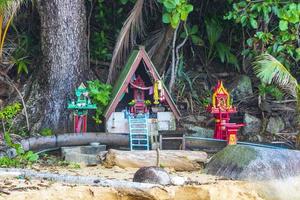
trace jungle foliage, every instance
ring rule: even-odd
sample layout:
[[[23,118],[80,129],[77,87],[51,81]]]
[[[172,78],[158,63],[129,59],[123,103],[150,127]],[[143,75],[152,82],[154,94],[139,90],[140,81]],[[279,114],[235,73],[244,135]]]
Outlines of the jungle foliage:
[[[281,62],[285,64],[288,68],[293,70],[293,68],[299,67],[300,53],[299,27],[300,17],[300,4],[294,1],[267,0],[269,1],[228,1],[232,7],[230,11],[225,15],[224,19],[230,20],[237,24],[241,25],[243,32],[243,41],[246,41],[246,45],[242,54],[251,58],[262,53],[268,53],[273,55]]]
[[[129,0],[86,0],[89,43],[90,65],[94,71],[98,72],[97,77],[104,81],[110,75],[112,84],[115,77],[111,71],[117,71],[122,69],[122,61],[126,60],[131,49],[137,45],[144,45],[152,58],[161,48],[167,53],[161,61],[161,74],[168,83],[172,74],[176,76],[174,97],[179,101],[188,102],[189,108],[193,111],[195,106],[204,107],[209,101],[209,91],[219,77],[214,74],[223,73],[245,74],[253,78],[254,85],[259,95],[266,95],[278,100],[285,98],[281,91],[291,94],[291,90],[287,91],[281,84],[277,84],[274,80],[285,80],[280,83],[285,83],[286,79],[272,79],[272,81],[266,81],[260,76],[261,82],[254,78],[252,65],[259,66],[263,73],[278,72],[271,71],[272,63],[277,62],[276,66],[284,66],[285,71],[298,83],[300,78],[299,68],[300,52],[300,3],[295,0],[226,0]],[[21,4],[25,1],[16,1],[14,5],[12,0],[5,0],[0,6],[0,23],[2,15],[2,31],[0,35],[0,43],[4,40],[1,67],[1,73],[10,77],[14,82],[18,86],[37,77],[32,76],[39,69],[42,57],[40,50],[39,32],[41,28],[38,14],[34,4]],[[90,94],[93,101],[98,104],[95,120],[101,122],[100,118],[109,100],[111,87],[98,81],[89,81]],[[171,69],[174,56],[177,64],[175,65],[173,74]],[[50,131],[44,130],[43,135],[51,135]],[[260,74],[259,67],[255,67],[254,72]],[[170,42],[166,43],[167,37],[171,38]],[[5,95],[7,100],[9,95]]]
[[[2,109],[0,111],[0,120],[2,120],[2,127],[3,138],[7,146],[13,149],[16,153],[16,154],[13,158],[8,156],[1,157],[0,160],[0,167],[20,167],[32,164],[38,160],[39,156],[31,151],[29,151],[25,152],[21,145],[13,142],[11,138],[11,133],[19,133],[19,129],[18,131],[14,126],[14,121],[16,116],[21,110],[21,104],[19,103],[13,103],[15,104],[8,105]]]
[[[97,124],[100,124],[102,122],[101,119],[102,116],[104,111],[110,100],[111,91],[112,89],[111,85],[102,83],[98,80],[93,80],[95,81],[88,81],[88,87],[89,95],[94,103],[97,105],[96,113],[94,117],[93,118]]]

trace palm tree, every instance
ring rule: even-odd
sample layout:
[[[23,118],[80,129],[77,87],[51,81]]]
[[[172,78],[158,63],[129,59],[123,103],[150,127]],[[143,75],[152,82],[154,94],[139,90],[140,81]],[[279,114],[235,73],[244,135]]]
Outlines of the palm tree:
[[[272,83],[276,85],[280,88],[286,93],[296,98],[297,104],[297,117],[298,127],[297,146],[299,149],[300,145],[300,85],[297,80],[288,70],[284,65],[275,58],[269,54],[266,53],[261,55],[257,57],[253,64],[254,71],[256,75],[263,83],[270,84]]]
[[[9,27],[16,12],[20,6],[25,0],[0,0],[0,60],[2,59],[2,55],[4,43],[7,33]]]
[[[162,23],[158,26],[157,30],[151,31],[146,29],[146,23],[149,17],[150,16],[154,17],[159,17],[161,12],[161,8],[157,0],[136,0],[135,5],[132,9],[129,16],[125,21],[117,39],[114,49],[112,59],[110,64],[108,78],[106,83],[112,83],[113,79],[116,75],[121,69],[121,67],[124,63],[124,61],[133,47],[139,43],[145,45],[151,59],[158,69],[156,69],[161,73],[165,67],[167,60],[169,56],[169,48],[172,41],[175,29],[170,26],[166,26]]]

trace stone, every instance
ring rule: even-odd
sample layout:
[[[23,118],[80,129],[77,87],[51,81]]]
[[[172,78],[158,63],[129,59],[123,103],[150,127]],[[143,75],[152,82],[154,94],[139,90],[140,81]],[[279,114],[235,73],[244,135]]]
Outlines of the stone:
[[[17,155],[17,150],[14,148],[10,148],[6,151],[6,155],[10,158],[13,158],[17,156],[18,154]]]
[[[209,174],[220,176],[232,179],[245,180],[257,180],[259,181],[264,180],[279,179],[283,179],[300,175],[300,151],[298,151],[280,148],[272,148],[260,147],[247,145],[232,145],[228,146],[221,151],[214,155],[206,166],[205,171]]]
[[[206,116],[196,115],[191,115],[187,116],[184,120],[191,123],[196,123],[203,122],[207,120],[207,117]]]
[[[193,136],[200,137],[208,138],[212,138],[214,134],[214,130],[198,126],[196,126],[192,124],[184,124],[183,126],[187,129],[191,131],[192,131],[196,132],[195,133],[191,135]]]
[[[180,186],[185,184],[187,180],[187,178],[186,177],[174,176],[170,176],[171,180],[171,183],[174,185]]]
[[[251,80],[248,76],[244,75],[240,75],[242,76],[239,76],[237,81],[232,84],[231,88],[232,88],[230,93],[234,101],[238,101],[250,96],[253,95],[253,90]]]
[[[266,131],[273,134],[279,133],[281,131],[285,129],[285,124],[282,118],[278,116],[276,117],[270,117],[267,125]]]
[[[247,113],[245,113],[243,120],[243,122],[247,125],[243,127],[242,130],[241,129],[243,135],[258,135],[260,132],[262,123],[260,119]]]
[[[134,175],[133,180],[133,182],[148,183],[165,185],[169,185],[171,184],[171,180],[169,175],[168,172],[161,168],[151,166],[153,167],[143,167],[138,170]]]
[[[82,163],[88,166],[90,166],[100,164],[103,158],[102,157],[103,151],[104,153],[106,149],[106,145],[100,145],[96,146],[87,146],[67,147],[63,147],[61,148],[62,156],[65,160],[69,162]]]

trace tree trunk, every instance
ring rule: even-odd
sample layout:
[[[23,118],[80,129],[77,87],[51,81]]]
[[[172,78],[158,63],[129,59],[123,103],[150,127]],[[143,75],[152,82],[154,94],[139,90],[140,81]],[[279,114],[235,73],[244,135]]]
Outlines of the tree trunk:
[[[165,151],[160,151],[159,156],[160,163],[163,167],[176,169],[174,170],[179,171],[193,171],[201,169],[203,165],[207,160],[207,155],[205,152],[197,151],[168,150],[163,150]],[[155,166],[157,161],[157,152],[153,150],[154,151],[122,151],[110,149],[107,154],[104,164],[106,167],[110,167],[117,166],[123,168],[137,168]]]
[[[56,132],[67,132],[70,112],[66,109],[68,99],[70,99],[74,93],[74,89],[84,80],[84,77],[88,70],[87,57],[87,48],[86,13],[84,0],[38,0],[37,5],[41,22],[41,47],[43,56],[42,65],[40,69],[33,80],[35,81],[28,97],[28,105],[31,111],[31,121],[34,125],[31,130],[34,131],[44,128],[50,128]]]

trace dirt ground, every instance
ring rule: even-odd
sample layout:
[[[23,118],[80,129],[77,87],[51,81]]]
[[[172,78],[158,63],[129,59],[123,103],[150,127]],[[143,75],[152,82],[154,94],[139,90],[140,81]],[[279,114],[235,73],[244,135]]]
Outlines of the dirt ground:
[[[116,188],[89,186],[60,183],[51,182],[42,180],[21,179],[17,177],[6,177],[0,176],[0,200],[4,199],[11,200],[101,200],[179,200],[256,200],[295,200],[300,199],[300,178],[283,181],[273,182],[255,183],[240,181],[225,180],[220,178],[204,174],[200,172],[177,172],[168,170],[172,176],[180,176],[186,178],[187,184],[180,186],[170,186],[139,190],[124,188]],[[86,176],[96,176],[109,179],[127,180],[131,181],[134,173],[138,169],[122,169],[118,167],[114,167],[110,169],[105,168],[101,166],[89,167],[83,167],[76,169],[69,167],[54,166],[50,167],[36,165],[32,167],[36,171],[62,174]]]

